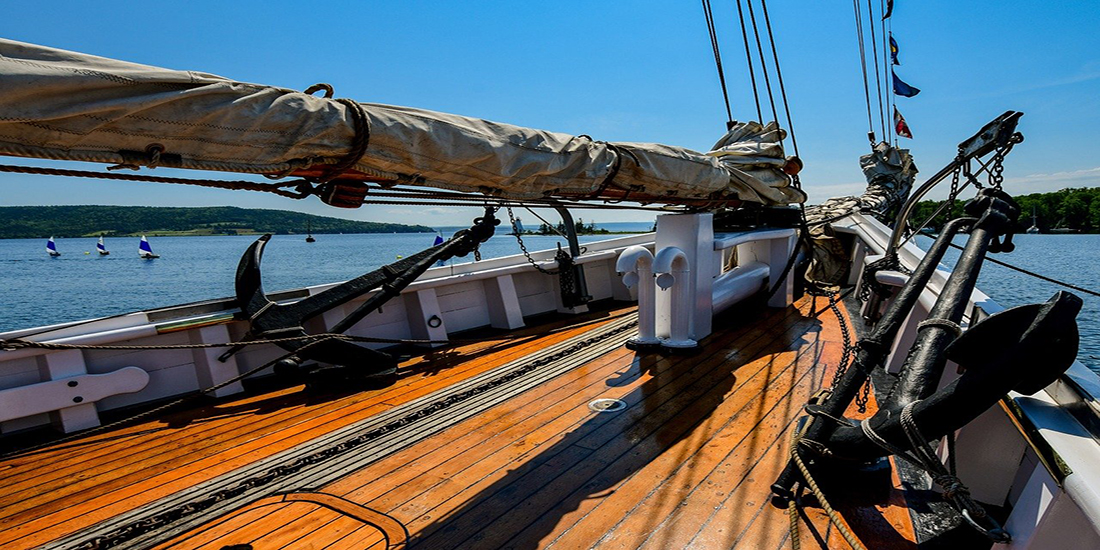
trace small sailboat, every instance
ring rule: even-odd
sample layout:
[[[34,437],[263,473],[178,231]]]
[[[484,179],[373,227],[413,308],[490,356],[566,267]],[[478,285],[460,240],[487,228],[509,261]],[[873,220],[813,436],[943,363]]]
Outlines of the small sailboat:
[[[139,256],[144,259],[152,259],[159,258],[159,256],[153,253],[149,244],[144,234],[141,238],[139,246]]]
[[[433,246],[438,246],[444,243],[444,240],[441,234],[437,232],[437,234],[434,239]],[[440,259],[442,260],[437,261],[436,266],[441,267],[446,265],[444,260]]]
[[[61,255],[56,248],[55,242],[53,237],[51,236],[48,240],[46,247],[46,250],[50,257],[58,257]]]
[[[1026,231],[1027,234],[1036,234],[1041,233],[1037,225],[1037,219],[1035,207],[1033,206],[1032,224]]]
[[[105,247],[104,240],[102,236],[100,236],[96,245],[96,250],[100,256],[105,256],[111,254]]]
[[[311,224],[307,219],[307,238],[304,240],[308,243],[312,243],[316,241],[316,239],[312,236],[311,231]]]

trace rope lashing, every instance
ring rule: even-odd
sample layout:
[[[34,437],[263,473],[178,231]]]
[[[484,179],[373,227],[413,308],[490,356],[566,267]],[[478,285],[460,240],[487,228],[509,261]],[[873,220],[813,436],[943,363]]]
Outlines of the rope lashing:
[[[308,197],[312,188],[306,180],[299,180],[275,184],[238,180],[214,180],[170,177],[77,170],[7,165],[0,165],[0,172],[88,178],[173,184],[182,184],[224,189],[257,191],[273,193],[289,198],[300,199]]]
[[[895,446],[880,436],[870,425],[870,417],[860,422],[860,429],[870,441],[899,458],[908,462],[928,473],[934,483],[942,488],[944,496],[956,506],[964,520],[975,529],[993,541],[1003,543],[1011,541],[1011,536],[994,518],[990,517],[983,507],[971,497],[969,489],[956,475],[954,471],[949,471],[931,450],[931,445],[920,431],[913,415],[913,409],[921,401],[915,401],[904,406],[900,414],[900,424],[911,446],[911,451]],[[988,527],[977,523],[984,522]]]
[[[947,319],[926,319],[926,320],[919,322],[917,328],[919,330],[928,327],[939,327],[952,332],[956,338],[962,334],[963,330],[959,324]]]
[[[839,513],[832,507],[822,489],[818,486],[809,469],[804,462],[799,451],[800,446],[809,446],[810,441],[802,439],[803,432],[792,427],[791,448],[790,455],[803,477],[806,486],[817,499],[830,521],[849,545],[855,550],[866,550],[866,548],[843,520]],[[796,502],[794,497],[788,504],[788,512],[790,520],[791,539],[793,548],[800,548],[797,517],[797,509],[792,507],[790,503]]]
[[[368,147],[371,131],[370,124],[365,109],[357,102],[344,98],[335,100],[347,108],[352,118],[355,134],[350,150],[347,155],[335,164],[327,167],[324,175],[317,180],[323,184],[336,178],[349,169],[355,166],[364,155]]]

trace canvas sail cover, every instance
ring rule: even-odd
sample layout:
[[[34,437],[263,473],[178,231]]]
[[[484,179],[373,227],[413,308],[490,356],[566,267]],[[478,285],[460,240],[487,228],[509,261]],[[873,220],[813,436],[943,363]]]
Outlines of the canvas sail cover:
[[[918,171],[909,150],[896,148],[883,141],[874,146],[873,152],[860,158],[860,165],[868,183],[865,192],[860,196],[838,197],[829,199],[820,205],[806,207],[806,219],[810,227],[810,238],[813,244],[811,262],[805,278],[827,288],[838,285],[850,265],[847,250],[835,236],[828,222],[856,212],[867,213],[881,217],[885,216],[893,209],[902,205],[908,197]]]
[[[144,151],[157,144],[183,168],[271,174],[336,162],[347,155],[355,135],[352,108],[337,101],[282,88],[238,82],[203,72],[170,70],[0,39],[0,154],[120,164],[127,161],[126,151]],[[480,119],[404,107],[363,103],[370,131],[366,152],[353,169],[378,179],[514,198],[596,194],[610,182],[618,188],[666,198],[738,199],[778,205],[804,201],[804,196],[783,172],[782,130],[775,124],[737,123],[709,154],[660,144],[599,142],[586,137],[520,127]]]

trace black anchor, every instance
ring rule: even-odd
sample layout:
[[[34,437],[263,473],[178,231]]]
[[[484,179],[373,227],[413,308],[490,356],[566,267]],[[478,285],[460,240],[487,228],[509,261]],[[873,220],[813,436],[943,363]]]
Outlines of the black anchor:
[[[280,375],[310,375],[309,382],[332,382],[353,381],[388,384],[395,378],[397,360],[389,354],[361,346],[351,341],[335,339],[310,339],[303,326],[306,321],[374,290],[379,290],[346,317],[329,328],[328,333],[342,333],[393,298],[436,262],[467,255],[492,236],[499,222],[494,215],[495,208],[486,207],[485,216],[475,219],[472,227],[457,232],[447,241],[316,294],[292,303],[278,304],[269,299],[263,291],[260,268],[264,248],[271,238],[270,234],[264,235],[251,245],[240,260],[235,280],[237,304],[250,323],[247,339],[297,338],[277,345],[295,353],[275,364],[275,372]],[[302,364],[310,360],[323,364],[306,369]],[[223,359],[238,351],[239,346],[223,355]]]

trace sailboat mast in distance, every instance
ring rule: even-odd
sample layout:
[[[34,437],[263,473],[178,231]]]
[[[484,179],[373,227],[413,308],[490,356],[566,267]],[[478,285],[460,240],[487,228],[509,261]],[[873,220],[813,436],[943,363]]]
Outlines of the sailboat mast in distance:
[[[101,256],[109,255],[110,253],[105,247],[104,240],[102,236],[100,236],[96,245],[97,252]]]
[[[51,236],[48,240],[46,247],[47,252],[50,257],[58,257],[61,255],[56,248],[55,242],[53,237]]]
[[[307,220],[307,238],[305,239],[307,243],[311,243],[315,242],[316,239],[312,236],[311,229],[311,224],[310,220]]]

